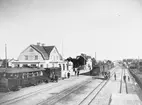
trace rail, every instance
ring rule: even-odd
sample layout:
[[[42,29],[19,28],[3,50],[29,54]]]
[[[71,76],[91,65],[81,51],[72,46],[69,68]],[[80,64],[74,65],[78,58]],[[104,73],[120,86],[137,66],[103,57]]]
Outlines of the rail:
[[[101,82],[99,85],[90,92],[78,105],[80,105],[82,104],[85,103],[86,100],[87,100],[87,98],[89,98],[89,96],[91,96],[91,94],[98,88],[100,89],[97,91],[97,93],[93,96],[93,98],[88,102],[88,104],[85,104],[85,105],[90,105],[92,102],[98,95],[101,91],[106,85],[108,83],[109,80],[109,78],[107,79],[107,81],[104,80],[104,81]],[[110,76],[110,78],[113,76],[113,73],[114,71],[112,71],[112,75]],[[102,84],[103,84],[103,85]],[[102,85],[102,86],[101,85]],[[100,87],[100,88],[99,87]]]
[[[83,86],[86,85],[92,81],[86,81],[86,82],[78,84],[72,87],[66,89],[57,94],[57,95],[49,97],[47,100],[42,101],[35,105],[53,105],[60,101],[61,100],[75,91],[79,89]]]
[[[128,94],[128,90],[127,81],[125,81],[125,82],[126,94]],[[126,70],[124,70],[124,71],[126,75]]]
[[[122,68],[121,78],[120,85],[120,89],[119,93],[122,93],[122,85],[123,79],[122,81],[123,77],[123,70]]]
[[[120,89],[119,93],[122,93],[122,89],[126,88],[125,89],[126,94],[128,94],[128,88],[126,79],[125,79],[123,84],[123,76],[125,75],[126,77],[126,70],[122,68],[122,71],[120,84]],[[124,86],[124,87],[123,88],[123,86]]]
[[[49,86],[47,89],[47,87],[40,89],[37,90],[23,95],[15,97],[16,98],[11,98],[11,99],[0,102],[0,105],[5,104],[11,104],[22,100],[35,95],[42,92],[47,91],[48,91],[54,87],[55,88],[62,85],[61,83],[59,84],[57,84],[53,86]],[[6,93],[5,97],[7,95]]]
[[[51,97],[44,101],[38,103],[37,105],[53,105],[57,103],[61,100],[65,98],[67,96],[80,89],[83,85],[88,85],[86,83],[82,84],[81,82],[81,85],[78,85],[73,88],[69,89],[67,89],[64,91],[59,93],[58,95],[54,96]],[[108,79],[106,83],[106,80],[104,80],[95,87],[96,88],[92,90],[94,91],[104,83],[105,84],[107,83],[109,79]],[[99,91],[98,93],[97,91],[96,97],[97,95],[102,89],[105,85],[104,84]],[[88,94],[90,95],[92,92],[92,91]],[[80,105],[82,103],[78,104]],[[89,83],[92,81],[88,82]]]

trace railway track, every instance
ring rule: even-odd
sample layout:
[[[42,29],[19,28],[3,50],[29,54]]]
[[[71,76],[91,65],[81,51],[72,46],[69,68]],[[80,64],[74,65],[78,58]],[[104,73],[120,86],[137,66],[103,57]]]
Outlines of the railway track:
[[[96,98],[101,91],[107,84],[109,80],[108,78],[106,81],[103,81],[89,93],[78,105],[91,105],[92,103]],[[111,74],[110,79],[113,75],[114,71],[112,71],[112,76]]]
[[[35,95],[42,92],[47,91],[48,91],[54,87],[55,88],[56,88],[63,85],[62,83],[58,84],[57,84],[53,86],[49,86],[47,89],[47,87],[40,89],[37,90],[24,95],[19,96],[11,99],[0,102],[0,105],[9,105],[17,102],[27,98]],[[4,95],[5,96],[8,94]]]
[[[126,73],[125,69],[122,69],[121,79],[120,84],[120,89],[119,93],[124,93],[128,94],[127,82],[126,79],[124,81],[123,78],[124,80],[123,76],[127,74]]]
[[[96,98],[99,93],[104,87],[107,83],[107,81],[103,81],[89,93],[78,105],[90,105],[95,98]],[[91,99],[91,100],[90,101],[90,99]]]
[[[42,102],[36,105],[54,105],[59,102],[59,101],[63,99],[67,96],[71,94],[75,91],[79,90],[83,85],[88,85],[85,83],[80,85],[79,85],[75,87],[70,90],[70,88],[68,91],[68,89],[64,91],[59,94],[57,95],[59,96],[54,96],[50,98],[45,101]],[[78,105],[83,105],[84,104],[85,105],[90,105],[91,103],[97,96],[100,92],[105,86],[108,82],[110,80],[108,79],[109,80],[104,80],[100,83],[86,96]],[[87,100],[89,99],[90,101],[90,95],[92,97],[90,102],[89,103],[85,100]],[[87,104],[85,103],[87,102]],[[111,76],[112,78],[112,75]]]
[[[90,80],[88,81],[84,81],[86,82],[81,83],[69,88],[64,90],[56,95],[51,97],[44,101],[42,101],[35,105],[53,105],[60,101],[61,100],[75,91],[81,88],[81,87],[86,85],[91,82]]]
[[[58,102],[75,91],[79,89],[83,86],[86,85],[91,82],[90,80],[88,81],[86,81],[82,83],[75,85],[69,88],[62,91],[56,95],[54,95],[45,100],[43,100],[36,105],[52,105]],[[33,92],[31,92],[27,94],[23,95],[19,97],[18,97],[8,100],[1,102],[0,105],[8,105],[12,104],[17,103],[29,97],[31,97],[39,93],[46,91],[48,91],[53,88],[53,86],[49,86],[51,87],[41,89]],[[98,90],[98,91],[95,96],[96,97],[105,85],[107,84],[108,80],[106,81],[102,81],[94,90],[94,91],[97,90]],[[56,84],[58,85],[54,85],[54,89],[55,88],[59,86],[61,86],[61,84]],[[94,99],[94,98],[92,99],[93,101]]]

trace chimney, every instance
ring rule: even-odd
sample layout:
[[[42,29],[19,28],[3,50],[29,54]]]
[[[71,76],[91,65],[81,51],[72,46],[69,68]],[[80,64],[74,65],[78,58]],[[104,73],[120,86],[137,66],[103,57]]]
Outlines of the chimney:
[[[42,42],[42,46],[45,46],[44,42],[43,44]]]
[[[37,45],[40,46],[40,42],[37,42]]]

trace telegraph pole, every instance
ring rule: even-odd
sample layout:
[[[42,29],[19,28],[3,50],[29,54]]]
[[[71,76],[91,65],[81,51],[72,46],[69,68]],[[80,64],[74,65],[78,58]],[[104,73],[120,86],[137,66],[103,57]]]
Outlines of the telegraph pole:
[[[5,72],[7,68],[7,45],[5,43]]]
[[[5,43],[5,57],[6,65],[5,66],[7,70],[7,45]]]
[[[62,40],[62,60],[64,55],[63,52],[63,38]]]
[[[140,68],[139,61],[140,63],[139,57],[138,55],[138,69]]]
[[[96,58],[97,60],[96,55],[96,51],[95,54],[95,59],[97,62]]]

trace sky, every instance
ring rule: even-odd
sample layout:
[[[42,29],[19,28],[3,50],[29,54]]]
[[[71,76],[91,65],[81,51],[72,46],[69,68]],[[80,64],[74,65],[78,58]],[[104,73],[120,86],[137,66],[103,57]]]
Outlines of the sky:
[[[55,45],[61,54],[63,53],[64,58],[71,57],[75,57],[81,53],[84,53],[93,57],[95,57],[95,51],[96,53],[96,59],[102,60],[106,59],[113,60],[117,60],[125,58],[142,58],[142,51],[141,47],[142,43],[142,5],[140,0],[0,0],[0,53],[0,58],[5,58],[5,43],[7,46],[7,57],[17,59],[20,53],[31,44],[37,44],[37,42],[43,43],[48,46]]]

